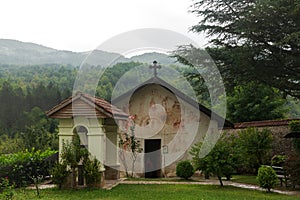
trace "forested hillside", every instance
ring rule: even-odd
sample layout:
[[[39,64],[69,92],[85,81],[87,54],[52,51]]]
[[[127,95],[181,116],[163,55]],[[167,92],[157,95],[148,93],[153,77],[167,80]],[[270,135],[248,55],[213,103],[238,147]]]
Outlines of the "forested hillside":
[[[85,65],[86,64],[105,67],[109,65],[113,65],[120,62],[132,62],[130,61],[145,63],[151,63],[155,60],[159,60],[161,64],[173,64],[176,60],[167,56],[166,54],[158,53],[147,53],[135,56],[131,58],[125,58],[124,56],[117,53],[103,51],[98,49],[85,52],[75,52],[55,49],[32,43],[28,43],[15,40],[5,39],[0,39],[0,64],[17,65],[39,65],[52,64],[67,65],[80,66],[84,60]]]
[[[91,57],[85,61],[87,64],[94,65],[98,65],[105,66],[109,64],[113,60],[117,58],[119,62],[129,62],[130,60],[121,55],[116,53],[112,53],[99,50],[92,51],[86,52],[74,52],[70,51],[58,50],[40,45],[32,43],[27,43],[19,41],[14,40],[0,39],[0,63],[4,64],[23,65],[35,65],[54,64],[52,63],[66,65],[80,66],[87,56]]]
[[[70,65],[42,65],[24,66],[0,65],[0,106],[1,110],[0,115],[0,152],[6,153],[34,147],[42,149],[50,147],[57,148],[56,131],[57,122],[53,119],[49,119],[44,115],[46,111],[66,98],[72,95],[73,86],[77,73],[78,67],[76,68]],[[113,68],[108,68],[100,78],[97,90],[96,95],[109,100],[114,85],[122,75],[131,68],[141,64],[130,62],[115,65]],[[92,78],[101,67],[90,67],[88,73]]]

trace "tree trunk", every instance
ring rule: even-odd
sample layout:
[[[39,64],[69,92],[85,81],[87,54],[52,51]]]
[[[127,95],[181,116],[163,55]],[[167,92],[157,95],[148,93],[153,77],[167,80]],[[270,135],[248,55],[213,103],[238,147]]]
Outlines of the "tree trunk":
[[[221,184],[219,185],[223,187],[222,177],[220,176],[218,176],[218,179],[220,183]]]
[[[226,175],[226,180],[229,181],[231,180],[231,175]]]

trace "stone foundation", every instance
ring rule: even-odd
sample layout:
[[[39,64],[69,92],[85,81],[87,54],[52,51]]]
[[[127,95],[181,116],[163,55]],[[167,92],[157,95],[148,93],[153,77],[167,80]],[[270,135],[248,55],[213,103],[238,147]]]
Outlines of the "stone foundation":
[[[120,176],[119,175],[119,165],[115,166],[105,166],[105,173],[104,171],[105,180],[118,180]]]

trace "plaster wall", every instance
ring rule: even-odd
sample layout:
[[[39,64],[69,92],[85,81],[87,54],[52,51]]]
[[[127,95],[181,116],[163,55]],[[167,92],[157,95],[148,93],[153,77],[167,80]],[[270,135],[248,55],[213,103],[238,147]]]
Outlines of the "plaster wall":
[[[117,106],[134,117],[135,125],[135,134],[137,138],[140,138],[141,145],[144,149],[145,139],[161,139],[161,147],[162,145],[161,156],[162,172],[164,176],[175,176],[175,171],[176,165],[180,160],[184,160],[190,158],[189,153],[188,153],[192,145],[203,140],[207,134],[219,134],[218,125],[216,121],[210,119],[210,117],[199,111],[199,108],[193,106],[177,96],[171,91],[157,84],[150,84],[139,89],[129,98],[118,102]],[[142,152],[138,157],[135,168],[140,173],[138,174],[143,175],[144,169],[144,156]]]

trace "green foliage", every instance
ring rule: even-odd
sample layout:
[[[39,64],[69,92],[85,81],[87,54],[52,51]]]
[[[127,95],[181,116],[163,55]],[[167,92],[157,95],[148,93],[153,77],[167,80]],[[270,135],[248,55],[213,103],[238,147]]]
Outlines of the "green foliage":
[[[177,71],[184,76],[186,82],[187,80],[193,89],[194,94],[187,94],[188,96],[191,95],[196,95],[198,102],[207,107],[210,107],[210,95],[208,90],[207,83],[205,83],[205,81],[202,76],[199,76],[199,71],[202,71],[202,73],[209,71],[211,74],[211,70],[207,69],[209,65],[205,66],[205,65],[202,66],[199,62],[199,66],[194,66],[195,63],[191,63],[188,61],[193,60],[193,56],[191,55],[185,55],[190,53],[193,54],[194,49],[192,46],[191,49],[185,49],[189,47],[183,46],[177,49],[177,50],[173,52],[173,57],[175,57],[179,62],[184,64],[188,66],[189,67],[175,67],[176,72]],[[199,49],[199,54],[198,52],[197,58],[202,61],[202,59],[207,61],[210,58],[206,59],[201,57],[203,51]],[[182,87],[182,91],[185,93],[187,89],[183,88]],[[168,80],[169,83],[172,83],[172,80]],[[177,86],[178,89],[181,89],[180,86]]]
[[[134,62],[130,62],[126,63],[119,63],[115,64],[112,68],[107,68],[102,75],[99,81],[98,86],[96,90],[96,95],[107,100],[111,100],[112,91],[116,84],[125,73],[130,70],[137,66],[141,65],[140,63]],[[127,79],[131,79],[132,78],[133,84],[136,80],[136,77],[131,77],[127,77]],[[124,85],[124,89],[119,91],[123,91],[125,92],[133,88],[126,88]]]
[[[271,160],[271,165],[274,166],[283,166],[287,158],[287,156],[283,155],[274,155]]]
[[[287,102],[286,106],[289,110],[289,112],[287,118],[294,119],[299,119],[300,117],[300,99],[289,97],[291,96],[287,96]]]
[[[91,158],[90,154],[85,147],[80,146],[80,139],[77,133],[72,137],[72,141],[67,141],[63,143],[60,162],[58,163],[51,169],[52,179],[55,184],[58,184],[59,188],[62,188],[62,185],[66,183],[70,173],[72,177],[71,184],[71,188],[76,188],[77,184],[76,183],[76,177],[77,175],[76,170],[80,162],[82,161],[84,170],[84,175],[86,182],[87,186],[92,186],[100,182],[101,178],[101,174],[100,170],[101,164],[96,158],[92,159]]]
[[[4,179],[3,177],[0,183],[0,197],[7,200],[12,200],[14,196],[15,191],[14,190],[14,185],[11,184],[8,178],[9,177],[5,177]]]
[[[291,131],[300,131],[300,121],[296,120],[291,121],[289,124],[289,128],[290,126]]]
[[[50,147],[50,148],[54,149],[58,149],[58,139],[57,132],[56,128],[52,128],[57,126],[57,122],[53,119],[49,119],[46,115],[40,108],[36,107],[35,107],[29,112],[24,112],[25,117],[27,121],[24,132],[22,134],[24,144],[26,149],[36,148],[34,149],[44,150]]]
[[[201,147],[201,143],[194,145],[190,153],[193,157],[193,161],[192,161],[194,165],[196,170],[202,170],[203,173],[204,171],[205,176],[208,177],[210,173],[218,177],[221,186],[223,186],[222,177],[225,176],[229,181],[231,177],[231,176],[235,171],[238,164],[240,154],[237,152],[233,145],[233,142],[231,138],[227,137],[224,135],[217,143],[210,152],[210,153],[203,158],[199,158],[199,154]]]
[[[6,134],[0,136],[0,150],[1,154],[11,154],[19,152],[25,149],[25,144],[24,146],[23,138],[18,134],[17,134],[12,138],[10,137]]]
[[[273,138],[271,133],[268,129],[264,129],[260,131],[258,129],[254,128],[250,128],[243,130],[239,131],[238,136],[236,139],[236,143],[238,148],[237,150],[242,156],[242,162],[240,166],[246,168],[243,170],[245,170],[251,173],[256,173],[259,167],[264,164],[267,164],[271,159],[269,154],[272,147]],[[254,169],[255,171],[252,170]]]
[[[274,188],[275,185],[278,179],[275,172],[272,167],[263,165],[263,166],[260,167],[258,171],[257,180],[261,188],[267,189],[267,190],[269,193],[271,189]]]
[[[93,159],[88,159],[84,164],[84,175],[86,182],[87,185],[89,186],[93,186],[95,184],[99,184],[101,180],[101,174],[100,169],[101,163],[95,158]]]
[[[176,169],[176,175],[179,177],[186,179],[186,180],[190,178],[194,173],[194,169],[190,162],[190,161],[185,160],[187,161],[182,161],[177,164]]]
[[[44,177],[49,175],[49,170],[51,167],[51,163],[52,162],[45,160],[57,152],[49,149],[45,151],[35,151],[34,149],[31,151],[20,152],[13,154],[9,154],[0,156],[0,177],[9,177],[11,182],[15,183],[17,187],[25,186],[33,182],[33,178],[40,176]]]
[[[126,176],[129,177],[129,171],[126,158],[125,151],[129,151],[130,152],[131,170],[131,177],[133,177],[134,173],[134,168],[135,164],[138,154],[142,152],[143,148],[142,150],[140,142],[137,137],[136,139],[135,132],[135,127],[134,118],[133,116],[129,116],[127,126],[129,127],[126,127],[128,131],[129,132],[123,132],[120,134],[119,143],[120,147],[121,145],[121,151],[120,149],[119,156],[121,161],[125,169]]]
[[[199,142],[192,146],[192,147],[189,153],[192,157],[192,163],[195,170],[201,170],[204,174],[206,179],[208,179],[210,174],[210,172],[208,166],[207,167],[208,162],[204,159],[200,158],[200,151],[202,144],[202,142]]]
[[[79,138],[78,134],[75,134],[72,139],[72,141],[67,141],[63,143],[62,147],[62,151],[60,156],[62,160],[63,164],[65,164],[71,168],[72,177],[71,186],[72,188],[76,188],[77,184],[76,183],[76,170],[80,161],[82,160],[85,162],[86,159],[88,159],[89,154],[88,150],[80,145],[80,136]]]
[[[53,183],[57,184],[59,189],[61,189],[63,184],[65,183],[68,176],[69,176],[70,172],[71,171],[67,170],[67,166],[66,163],[57,162],[54,166],[50,171],[50,173],[52,176],[51,180],[52,178]]]
[[[190,152],[189,152],[192,157],[192,159],[191,163],[192,163],[195,170],[199,170],[204,167],[202,167],[201,159],[199,157],[200,151],[202,144],[202,142],[197,142],[199,143],[194,144],[191,148]]]
[[[60,92],[58,88],[52,84],[45,86],[43,84],[39,84],[36,86],[28,87],[23,89],[19,86],[13,87],[10,82],[4,81],[0,87],[0,104],[2,111],[0,114],[0,134],[6,133],[9,137],[13,137],[17,133],[24,132],[26,128],[27,123],[32,124],[31,119],[29,115],[34,113],[30,113],[34,107],[39,107],[42,111],[46,111],[63,100]],[[48,131],[52,133],[54,132],[53,128]]]
[[[173,51],[173,56],[181,63],[190,67],[180,69],[190,84],[193,88],[198,99],[198,101],[202,103],[208,107],[210,107],[209,101],[211,101],[209,92],[212,91],[216,94],[223,94],[224,92],[222,87],[215,87],[218,86],[223,86],[223,81],[220,77],[220,73],[215,66],[214,62],[210,56],[206,51],[207,50],[197,48],[191,45],[182,45],[184,46],[179,46],[177,50]],[[209,79],[211,81],[205,81]]]
[[[300,121],[298,120],[293,120],[295,121],[291,121],[289,124],[289,128],[290,126],[291,131],[298,132],[300,132]],[[293,140],[294,146],[296,150],[298,153],[299,155],[300,153],[300,138],[293,138]]]
[[[191,149],[190,153],[192,156],[192,162],[196,170],[201,170],[204,174],[207,179],[210,174],[217,176],[222,186],[222,177],[225,176],[229,181],[232,174],[238,172],[245,173],[257,173],[258,168],[262,164],[268,163],[270,160],[269,156],[269,152],[272,146],[272,137],[271,132],[265,129],[259,132],[257,129],[248,129],[240,131],[238,135],[228,135],[225,133],[219,140],[213,148],[208,155],[203,158],[199,157],[199,153],[201,148],[201,143],[194,145]]]
[[[300,69],[299,70],[300,36],[300,26],[299,22],[300,14],[299,10],[300,4],[298,0],[294,1],[278,0],[247,1],[233,0],[217,0],[213,1],[207,0],[197,0],[192,7],[191,12],[199,16],[200,22],[192,27],[192,31],[197,32],[206,32],[211,39],[210,42],[213,46],[207,49],[217,65],[223,77],[229,85],[234,86],[242,82],[246,83],[254,80],[276,88],[285,93],[296,97],[300,97],[300,85],[298,84]]]
[[[245,85],[236,86],[233,91],[231,95],[229,95],[227,99],[228,117],[232,122],[238,122],[257,121],[264,120],[279,119],[284,117],[284,115],[287,111],[285,108],[285,101],[282,96],[278,90],[262,84],[259,84],[252,82]]]
[[[43,160],[51,156],[56,153],[58,152],[55,150],[48,149],[44,151],[39,151],[41,150],[35,151],[33,148],[31,151],[27,150],[23,152],[19,152],[14,154],[10,154],[2,155],[0,157],[0,166],[9,166],[14,165],[18,163],[25,163],[30,161],[31,160]]]

